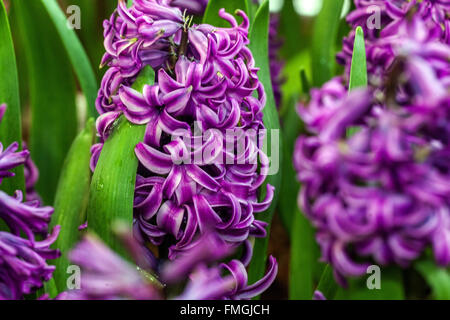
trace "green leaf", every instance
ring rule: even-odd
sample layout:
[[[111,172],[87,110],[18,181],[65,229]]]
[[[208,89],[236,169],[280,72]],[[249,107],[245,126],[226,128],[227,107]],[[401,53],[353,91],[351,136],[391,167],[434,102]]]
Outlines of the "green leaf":
[[[286,60],[290,60],[299,54],[304,44],[310,42],[306,39],[299,40],[299,35],[301,31],[301,24],[300,17],[295,10],[293,3],[294,1],[285,0],[283,7],[280,13],[279,35],[280,33],[285,41],[280,51],[282,55]],[[314,1],[316,0],[309,0]]]
[[[92,0],[71,0],[69,4],[79,6],[82,13],[82,21],[81,29],[76,31],[93,67],[93,70],[98,78],[105,71],[97,67],[100,65],[101,59],[105,51],[103,44],[103,26],[100,22],[109,17],[117,5],[117,1],[108,1],[105,3],[98,2],[98,0],[94,6]],[[112,8],[109,8],[110,5],[116,5]]]
[[[19,90],[19,86],[14,46],[7,14],[3,1],[0,1],[0,37],[1,41],[0,50],[0,73],[3,77],[0,81],[0,105],[6,102],[7,108],[0,125],[0,140],[4,148],[8,147],[12,142],[17,142],[21,145],[22,141],[21,122],[21,112]],[[9,194],[13,194],[16,190],[20,190],[24,191],[25,184],[24,180],[23,165],[13,170],[15,176],[7,179],[3,179],[1,186],[2,190]]]
[[[260,69],[257,75],[264,86],[267,97],[267,102],[264,111],[264,115],[263,119],[267,132],[266,136],[268,149],[268,156],[274,158],[271,164],[276,164],[278,158],[278,164],[282,164],[282,138],[279,133],[280,125],[278,114],[272,88],[268,54],[269,7],[269,1],[267,0],[260,6],[257,12],[255,18],[250,34],[250,48],[253,54],[256,64]],[[253,259],[250,264],[248,272],[249,278],[249,283],[253,283],[261,278],[264,274],[266,267],[267,253],[267,249],[270,233],[270,225],[277,202],[281,183],[281,166],[276,173],[267,177],[265,182],[261,188],[261,198],[265,197],[266,187],[266,183],[275,187],[275,194],[270,208],[266,211],[257,215],[257,219],[268,223],[267,232],[267,237],[255,239]],[[272,142],[280,144],[272,146]],[[272,148],[276,149],[271,153]]]
[[[367,77],[367,65],[365,45],[364,34],[362,27],[357,27],[356,32],[352,59],[350,79],[349,86],[350,91],[354,89],[360,87],[366,87],[368,82]]]
[[[404,292],[402,283],[403,279],[402,274],[402,270],[398,267],[388,267],[386,268],[381,268],[380,281],[380,289],[369,289],[367,283],[371,274],[363,275],[362,277],[348,280],[348,288],[346,289],[339,287],[338,291],[336,295],[336,299],[355,300],[404,300]]]
[[[246,8],[247,8],[246,12],[249,18],[251,24],[253,23],[256,13],[259,7],[259,4],[254,2],[254,0],[245,0],[246,2]]]
[[[296,104],[298,100],[296,96],[293,96],[288,103],[286,114],[283,118],[283,125],[282,129],[283,141],[283,158],[282,183],[280,187],[280,197],[278,205],[278,210],[281,220],[287,231],[291,234],[291,230],[293,226],[293,218],[296,213],[297,203],[297,198],[300,187],[293,164],[293,157],[295,142],[300,133],[302,126],[301,121],[296,111]]]
[[[334,278],[333,271],[332,267],[331,266],[327,264],[323,272],[318,285],[317,290],[321,292],[326,298],[326,299],[330,300],[334,299],[339,287]]]
[[[291,254],[289,276],[289,299],[311,299],[313,294],[315,271],[321,268],[318,264],[318,248],[314,238],[314,230],[310,222],[298,208],[297,198],[300,186],[296,178],[296,173],[294,169],[292,156],[294,152],[295,142],[302,128],[302,123],[298,116],[295,108],[297,99],[293,98],[288,109],[286,114],[283,119],[283,144],[284,148],[283,167],[283,175],[280,194],[280,200],[278,206],[280,216],[283,223],[291,238]],[[303,88],[308,87],[306,76],[302,68],[301,74],[303,77]]]
[[[289,298],[295,300],[295,299],[310,300],[313,295],[313,290],[314,272],[317,265],[316,245],[314,238],[314,231],[308,219],[298,210],[293,210],[294,217],[292,217],[291,248],[290,273],[289,282]]]
[[[96,136],[95,125],[94,119],[91,118],[87,123],[85,129],[77,136],[70,149],[64,164],[59,181],[54,206],[55,211],[52,217],[51,227],[58,225],[62,227],[58,238],[53,247],[59,249],[62,253],[62,257],[54,261],[56,269],[53,275],[59,292],[66,290],[67,270],[69,263],[67,255],[74,245],[78,242],[80,233],[78,227],[86,221],[86,210],[89,197],[89,192],[91,179],[90,162],[91,153],[90,150]]]
[[[285,66],[283,70],[283,77],[287,80],[282,86],[282,96],[287,97],[298,96],[299,92],[303,92],[305,89],[303,86],[301,76],[298,75],[304,70],[305,75],[309,80],[311,77],[311,58],[309,52],[305,50],[301,52],[287,61]],[[288,104],[284,103],[280,112],[281,118],[284,118],[288,108]],[[309,95],[309,89],[306,93],[306,95]],[[308,88],[310,83],[308,80]]]
[[[313,82],[314,86],[319,87],[333,77],[336,63],[335,62],[335,48],[336,38],[338,33],[341,14],[343,8],[344,0],[324,0],[322,8],[315,23],[314,30],[314,34],[312,40],[312,60]]]
[[[311,90],[310,83],[306,74],[306,73],[305,69],[301,69],[300,73],[300,77],[302,88],[302,93],[305,95],[309,96],[310,90]]]
[[[56,0],[40,0],[42,4],[45,8],[53,23],[63,43],[81,86],[82,90],[85,95],[87,103],[87,113],[88,117],[96,117],[98,113],[95,108],[95,101],[97,96],[98,88],[96,78],[88,57],[83,47],[74,30],[68,28],[66,15],[61,10]]]
[[[220,17],[219,16],[219,10],[223,8],[225,9],[227,13],[233,14],[239,23],[242,19],[236,15],[236,10],[240,9],[247,13],[249,12],[247,0],[210,0],[205,11],[203,19],[203,23],[212,25],[216,27],[230,27],[229,23]]]
[[[29,72],[29,82],[31,113],[30,148],[32,157],[40,171],[40,179],[35,187],[47,205],[53,203],[54,195],[58,181],[59,174],[68,150],[77,133],[76,108],[75,102],[76,86],[68,56],[53,24],[41,1],[28,1],[20,0],[11,2],[20,34]]]
[[[51,278],[48,282],[44,283],[44,292],[49,295],[50,300],[51,299],[54,299],[58,294],[60,292],[58,292],[54,278]]]
[[[368,83],[367,76],[367,63],[365,45],[363,28],[357,26],[355,37],[351,68],[351,71],[349,85],[349,92],[357,88],[366,87]],[[358,126],[352,126],[347,129],[347,137],[350,137],[360,130]]]
[[[126,256],[121,242],[114,234],[112,226],[117,221],[122,221],[132,228],[134,194],[138,160],[135,154],[135,146],[143,140],[146,125],[133,125],[122,115],[118,121],[110,136],[104,145],[96,168],[92,180],[90,190],[90,196],[88,208],[88,229],[95,232],[100,238],[114,250]],[[153,84],[155,79],[155,74],[152,68],[147,66],[141,73],[133,86],[137,91],[142,91],[144,84]]]
[[[415,264],[415,269],[420,273],[430,286],[432,290],[434,298],[438,300],[450,300],[450,270],[438,267],[433,261],[427,260],[425,261],[420,261]]]

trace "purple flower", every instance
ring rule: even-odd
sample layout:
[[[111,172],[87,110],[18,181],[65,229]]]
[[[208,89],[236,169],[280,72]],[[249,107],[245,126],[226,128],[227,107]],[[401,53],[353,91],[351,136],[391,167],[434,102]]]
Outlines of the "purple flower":
[[[24,295],[32,293],[38,288],[42,287],[44,282],[50,280],[55,267],[47,264],[46,259],[55,259],[59,257],[59,252],[55,250],[50,249],[50,245],[56,240],[59,232],[59,227],[54,227],[53,234],[43,241],[33,241],[25,239],[8,232],[0,232],[0,300],[15,300],[22,299]]]
[[[28,157],[24,165],[24,171],[26,195],[26,200],[30,202],[36,201],[40,204],[42,200],[41,198],[35,189],[35,186],[39,178],[39,173],[38,169],[32,159]],[[23,149],[27,151],[27,147],[25,143],[23,143]]]
[[[313,300],[317,300],[322,301],[327,300],[323,293],[321,291],[317,290],[315,292],[314,291]]]
[[[203,14],[209,1],[210,0],[170,0],[170,5],[176,7],[177,7],[183,10],[186,10],[191,13],[200,15]]]
[[[70,290],[62,293],[55,299],[62,300],[111,300],[124,299],[147,300],[159,299],[159,294],[153,284],[147,281],[145,275],[145,271],[141,271],[133,264],[127,261],[111,250],[96,237],[92,235],[86,235],[82,241],[71,251],[69,257],[71,261],[81,267],[81,278],[80,289]]]
[[[267,175],[268,161],[262,149],[264,124],[262,120],[266,97],[263,86],[257,75],[258,68],[248,47],[249,20],[243,11],[236,11],[243,21],[240,26],[234,17],[221,9],[218,15],[230,23],[230,28],[218,28],[208,25],[195,25],[179,8],[169,6],[169,1],[137,0],[131,8],[127,8],[122,0],[109,21],[104,21],[106,53],[102,62],[109,67],[104,77],[97,101],[97,109],[101,115],[96,124],[101,143],[92,148],[91,167],[94,169],[104,142],[108,138],[112,125],[119,115],[124,114],[131,123],[146,125],[145,139],[136,146],[135,151],[140,163],[135,190],[135,237],[144,243],[149,241],[156,245],[169,243],[169,260],[197,245],[195,240],[209,231],[216,232],[222,240],[235,247],[243,244],[249,236],[266,237],[265,223],[256,219],[258,213],[269,207],[273,197],[273,187],[267,185],[267,197],[262,202],[258,201],[259,190]],[[154,85],[145,85],[142,93],[130,88],[140,70],[149,65],[157,72]],[[170,1],[171,6],[182,4]],[[253,132],[254,139],[246,132]],[[232,148],[227,148],[231,140]]]
[[[217,264],[216,260],[224,258],[232,253],[233,248],[219,237],[212,233],[205,234],[190,248],[188,252],[173,261],[166,262],[162,268],[160,277],[154,273],[155,268],[150,264],[137,262],[147,255],[141,251],[145,249],[134,240],[132,235],[127,232],[122,232],[121,237],[126,240],[127,246],[139,267],[137,268],[113,252],[96,237],[88,234],[70,253],[70,259],[82,268],[80,289],[67,291],[61,294],[56,298],[61,300],[126,299],[147,300],[160,299],[164,296],[162,289],[168,285],[186,286],[183,292],[174,299],[204,300],[219,299],[249,299],[260,294],[267,289],[274,280],[277,272],[277,265],[274,258],[270,256],[268,272],[261,280],[252,285],[247,285],[247,273],[244,265],[241,261],[233,260],[228,263]],[[187,285],[183,282],[188,277]],[[161,285],[160,281],[165,281]]]
[[[282,75],[282,71],[284,67],[284,62],[280,60],[279,53],[280,50],[283,45],[283,41],[280,40],[278,31],[280,18],[278,14],[270,14],[269,39],[269,60],[270,64],[271,80],[274,96],[276,103],[277,107],[280,108],[282,101],[282,94],[281,87],[285,80]]]
[[[2,182],[3,178],[5,178],[14,176],[14,173],[10,171],[12,169],[24,163],[29,156],[29,151],[25,150],[18,152],[17,151],[19,147],[18,143],[16,142],[12,144],[4,150],[3,146],[0,141],[0,183]],[[0,104],[0,122],[3,117],[7,107],[5,104]]]
[[[392,0],[386,1],[370,0],[355,1],[357,9],[348,15],[347,19],[354,31],[358,25],[363,27],[366,39],[366,49],[370,84],[376,87],[380,87],[385,79],[385,72],[391,68],[393,64],[399,57],[411,54],[418,54],[433,62],[433,67],[437,69],[440,77],[448,79],[448,69],[445,61],[444,52],[448,49],[449,41],[450,25],[445,17],[450,13],[450,4],[446,1],[404,1]],[[346,76],[349,77],[355,32],[353,31],[344,39],[343,51],[337,55],[338,62],[346,66]],[[370,17],[375,15],[380,13],[380,26],[369,26]]]
[[[183,294],[177,297],[178,300],[243,300],[250,299],[259,295],[265,291],[272,283],[275,279],[277,272],[277,267],[276,260],[270,255],[268,271],[265,276],[257,282],[251,285],[247,283],[248,277],[244,266],[240,260],[232,260],[231,262],[221,264],[220,267],[209,269],[203,266],[199,266],[189,277],[189,282]],[[221,275],[223,271],[227,274],[225,276]]]
[[[48,226],[53,211],[52,207],[40,207],[40,201],[32,198],[28,202],[24,202],[22,192],[17,190],[14,198],[0,191],[0,222],[6,225],[8,230],[0,231],[0,300],[5,299],[10,300],[23,299],[24,295],[32,293],[37,289],[42,287],[44,282],[50,280],[54,267],[47,264],[47,259],[55,259],[59,257],[59,251],[50,249],[50,245],[55,242],[59,232],[59,226],[54,228],[52,234],[47,236]],[[18,144],[14,143],[3,152],[0,142],[0,178],[15,176],[10,170],[21,165],[30,165],[29,152],[25,150],[17,152]],[[32,190],[37,174],[35,170],[33,173],[27,172],[26,177],[30,180],[26,180],[27,191]],[[0,105],[0,119],[4,114],[6,106]],[[45,240],[36,241],[38,235]]]
[[[371,98],[369,90],[358,90],[342,96],[342,87],[338,86],[335,79],[324,86],[323,91],[314,91],[310,110],[300,108],[300,114],[315,136],[301,136],[296,143],[294,161],[302,187],[298,203],[317,229],[317,238],[322,250],[322,259],[332,264],[339,278],[363,275],[372,260],[381,265],[393,263],[403,266],[418,258],[427,246],[432,245],[437,263],[443,266],[450,265],[450,205],[449,162],[450,98],[428,64],[423,65],[412,55],[399,71],[401,80],[411,76],[412,91],[408,92],[413,104],[397,109],[392,101],[380,106]],[[422,69],[421,77],[429,73],[434,87],[428,91],[421,87],[422,79],[412,73],[417,68]],[[318,96],[329,97],[333,87],[340,89],[331,99],[317,100]],[[355,126],[360,129],[350,137],[345,134],[348,129]]]
[[[333,79],[321,88],[313,90],[309,107],[299,106],[299,113],[313,136],[301,136],[297,141],[294,159],[299,179],[303,184],[299,197],[299,205],[317,229],[317,240],[321,247],[323,260],[332,264],[337,278],[343,284],[346,277],[362,275],[373,261],[384,266],[393,263],[405,267],[420,256],[427,247],[432,247],[436,262],[444,267],[450,265],[450,188],[449,179],[450,87],[448,62],[450,58],[450,48],[446,37],[448,25],[442,18],[449,14],[450,5],[443,1],[356,1],[357,9],[347,17],[353,27],[366,24],[369,6],[376,5],[381,9],[381,31],[366,29],[366,46],[368,62],[369,88],[347,93],[341,77]],[[344,42],[344,50],[337,58],[350,70],[354,36],[354,31]],[[354,134],[348,135],[349,129],[357,127]]]

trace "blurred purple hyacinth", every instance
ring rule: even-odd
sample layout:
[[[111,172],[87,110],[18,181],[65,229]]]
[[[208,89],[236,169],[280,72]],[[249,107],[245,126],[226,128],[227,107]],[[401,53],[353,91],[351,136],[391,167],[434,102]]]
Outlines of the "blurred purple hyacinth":
[[[185,285],[184,291],[168,298],[187,300],[249,299],[256,296],[268,288],[273,281],[277,273],[277,266],[274,258],[270,257],[268,271],[264,278],[252,285],[247,285],[247,275],[245,267],[241,261],[233,260],[227,263],[217,264],[216,259],[226,257],[234,251],[228,244],[214,234],[203,235],[201,241],[187,254],[172,262],[168,262],[163,266],[160,277],[155,278],[154,272],[148,263],[146,268],[137,261],[145,255],[143,247],[133,240],[133,235],[123,234],[129,240],[126,245],[140,267],[136,267],[119,256],[102,243],[98,238],[88,234],[75,248],[70,254],[70,259],[82,268],[81,289],[67,291],[57,296],[58,300],[127,299],[149,300],[162,299],[165,295],[161,290],[167,285]],[[159,281],[164,281],[162,285]]]
[[[56,240],[59,232],[59,227],[54,228],[52,234],[47,236],[48,226],[53,211],[52,207],[40,207],[39,201],[31,199],[24,203],[22,191],[16,191],[15,197],[10,196],[0,190],[0,220],[8,229],[0,231],[0,300],[5,299],[10,300],[23,299],[25,295],[33,293],[37,289],[42,287],[44,282],[50,280],[55,266],[49,266],[46,260],[59,258],[59,251],[50,249],[50,245]],[[18,144],[14,143],[4,151],[0,142],[0,177],[3,178],[15,176],[10,170],[18,166],[26,164],[29,160],[29,152],[26,150],[17,152]],[[0,105],[0,121],[5,111],[6,105]],[[40,241],[35,240],[37,235],[44,236],[44,240]],[[34,181],[27,181],[27,187],[32,188]]]
[[[284,62],[280,58],[279,53],[284,41],[280,40],[278,29],[279,29],[279,14],[274,13],[270,15],[269,38],[269,60],[270,64],[271,80],[274,96],[276,103],[277,107],[280,108],[282,101],[282,92],[281,87],[285,80],[283,77],[282,73],[284,66]]]
[[[343,285],[346,277],[364,275],[368,266],[374,262],[381,265],[396,264],[405,267],[420,256],[431,245],[437,263],[445,267],[450,265],[450,138],[450,92],[449,73],[450,47],[444,34],[448,25],[439,20],[442,14],[449,15],[449,4],[438,1],[356,1],[357,9],[347,18],[356,25],[367,19],[366,8],[374,4],[381,5],[383,28],[379,33],[366,30],[369,80],[369,88],[356,90],[348,93],[342,77],[334,78],[321,88],[312,90],[309,107],[299,106],[299,113],[312,136],[302,135],[297,142],[293,160],[303,187],[299,196],[299,205],[317,229],[316,238],[321,247],[322,259],[333,266],[337,278]],[[339,57],[349,70],[351,62],[352,40],[344,40],[344,51]],[[355,127],[355,133],[349,135],[349,129]]]
[[[141,273],[135,265],[125,260],[106,246],[102,241],[95,236],[91,235],[86,235],[82,241],[70,252],[69,256],[70,260],[81,268],[81,289],[75,290],[70,290],[62,293],[55,299],[60,300],[114,300],[121,299],[152,300],[159,299],[159,294],[152,284],[148,283],[143,272]]]
[[[120,1],[110,20],[104,22],[106,53],[101,64],[109,67],[102,81],[96,105],[100,116],[97,121],[97,129],[101,142],[93,147],[91,166],[94,169],[104,143],[116,119],[123,113],[131,123],[146,125],[145,140],[136,146],[135,152],[140,163],[136,183],[134,236],[142,243],[150,241],[153,245],[169,244],[168,259],[173,260],[198,246],[204,233],[213,232],[233,247],[243,245],[249,236],[266,237],[266,223],[257,220],[257,213],[262,212],[270,206],[273,196],[273,187],[268,184],[266,200],[258,201],[259,190],[266,177],[269,163],[261,144],[264,131],[263,114],[266,98],[263,86],[258,77],[254,59],[248,47],[249,20],[243,11],[236,11],[243,21],[239,26],[234,17],[221,9],[218,15],[230,23],[230,28],[218,28],[206,24],[196,25],[179,8],[169,6],[170,1],[156,0],[135,0],[132,7],[127,8],[124,1]],[[140,71],[150,65],[156,72],[155,85],[145,85],[142,94],[131,87]],[[246,133],[256,133],[256,139]],[[229,151],[230,140],[233,147]]]
[[[426,0],[422,1],[414,0],[410,1],[390,0],[386,1],[374,0],[355,0],[357,9],[348,15],[347,20],[354,30],[359,26],[363,27],[366,40],[366,47],[369,78],[369,82],[374,86],[380,86],[383,82],[383,75],[387,75],[385,71],[392,67],[395,59],[401,55],[416,54],[430,60],[439,71],[439,76],[448,78],[449,71],[444,58],[450,44],[450,21],[447,17],[450,12],[450,4],[447,0],[437,1]],[[343,50],[337,56],[338,61],[346,67],[346,76],[349,77],[355,34],[353,30],[343,41]],[[378,11],[380,15],[379,26],[374,25],[370,17],[375,15]]]

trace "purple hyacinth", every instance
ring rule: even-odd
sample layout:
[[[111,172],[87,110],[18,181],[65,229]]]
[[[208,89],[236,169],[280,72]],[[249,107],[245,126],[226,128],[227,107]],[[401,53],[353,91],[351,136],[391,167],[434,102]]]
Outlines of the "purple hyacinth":
[[[280,17],[279,14],[270,14],[269,39],[269,60],[270,64],[271,80],[274,96],[276,103],[277,107],[280,108],[282,101],[282,92],[281,87],[285,81],[282,73],[284,66],[284,62],[280,58],[279,54],[284,42],[280,40],[278,31],[279,27],[279,21]]]
[[[377,0],[355,0],[356,9],[347,16],[348,23],[352,26],[353,30],[343,41],[343,50],[337,55],[337,60],[346,67],[346,76],[349,77],[356,27],[360,26],[363,28],[366,40],[366,47],[369,77],[369,83],[378,88],[384,82],[385,71],[392,67],[395,59],[400,55],[406,55],[419,51],[430,59],[441,60],[436,62],[435,66],[448,78],[448,69],[444,60],[442,61],[442,51],[446,50],[444,45],[450,45],[450,22],[447,17],[450,13],[450,3],[445,0],[404,1],[394,0],[383,1]],[[379,26],[376,25],[376,20],[372,20],[379,14]]]
[[[241,261],[233,260],[227,263],[217,264],[216,259],[227,257],[233,252],[233,248],[219,237],[214,234],[205,234],[196,246],[192,247],[189,253],[172,262],[167,262],[163,267],[160,276],[154,274],[151,264],[138,262],[147,254],[141,251],[146,249],[133,240],[133,236],[128,233],[122,232],[121,237],[126,238],[127,247],[132,254],[139,268],[126,261],[107,247],[96,236],[88,235],[70,252],[70,259],[82,268],[80,289],[67,291],[57,296],[59,300],[125,299],[152,300],[165,298],[165,293],[161,290],[169,285],[186,286],[182,293],[168,298],[175,299],[202,300],[223,299],[249,299],[265,291],[273,281],[277,272],[277,266],[274,258],[270,257],[268,271],[264,278],[252,285],[247,285],[247,275],[245,266]]]
[[[279,52],[284,42],[280,40],[278,31],[279,27],[279,23],[280,15],[274,13],[270,15],[269,36],[269,57],[272,87],[277,107],[280,108],[282,100],[282,96],[281,87],[285,80],[282,75],[282,71],[284,67],[284,63],[279,56]],[[195,14],[203,14],[209,1],[210,0],[172,0],[170,5],[178,7],[183,10],[187,10]],[[258,0],[251,0],[255,5],[259,5]]]
[[[37,201],[40,203],[43,201],[35,189],[35,186],[39,178],[39,171],[35,164],[30,155],[25,162],[24,167],[25,186],[26,196],[26,201]],[[23,143],[23,149],[27,151],[27,147],[25,143]]]
[[[71,251],[69,256],[70,260],[81,268],[81,278],[80,289],[66,291],[60,294],[56,299],[59,300],[112,300],[123,299],[146,300],[154,300],[160,298],[157,289],[149,282],[146,279],[144,271],[141,272],[135,265],[125,260],[106,246],[102,241],[95,236],[91,235],[86,235],[82,241]]]
[[[323,293],[321,291],[317,290],[316,290],[313,295],[313,300],[322,301],[323,301],[327,300]]]
[[[209,1],[210,0],[169,0],[171,6],[177,7],[183,10],[187,10],[190,13],[199,15],[203,14],[206,8]]]
[[[22,192],[18,190],[13,198],[0,190],[0,222],[7,226],[7,230],[0,231],[0,300],[4,299],[11,300],[21,299],[26,295],[32,293],[37,289],[43,286],[43,283],[51,278],[54,267],[47,264],[47,259],[55,259],[60,256],[58,251],[50,249],[50,245],[56,240],[59,232],[59,227],[54,228],[52,234],[47,236],[48,226],[53,211],[52,207],[39,207],[39,201],[33,200],[24,202]],[[11,170],[18,166],[23,165],[29,160],[29,151],[17,151],[19,145],[15,142],[4,151],[0,142],[0,175],[1,179],[14,176]],[[0,105],[0,120],[5,111],[7,105]],[[45,238],[41,241],[36,240],[37,235]]]
[[[218,28],[208,25],[192,25],[191,18],[184,15],[178,8],[165,6],[165,1],[136,0],[130,9],[121,0],[117,10],[105,24],[105,46],[107,51],[102,62],[110,67],[104,77],[97,101],[97,109],[101,114],[96,125],[102,143],[107,139],[112,124],[122,112],[131,123],[147,125],[144,141],[137,145],[135,151],[140,163],[136,184],[135,211],[137,237],[158,245],[167,240],[171,240],[170,259],[191,246],[196,235],[212,228],[225,240],[236,245],[242,244],[249,236],[264,237],[266,224],[255,219],[256,214],[263,211],[270,205],[273,195],[273,187],[267,186],[267,198],[262,202],[258,202],[258,191],[265,179],[268,167],[267,157],[261,150],[261,133],[258,140],[246,136],[247,131],[263,132],[262,113],[266,100],[263,86],[258,79],[254,59],[248,47],[249,20],[243,11],[236,11],[244,20],[239,26],[233,16],[221,10],[218,15],[230,23],[231,28]],[[157,75],[155,85],[146,85],[142,93],[130,88],[140,70],[148,65],[155,69]],[[243,154],[224,148],[232,138],[243,144]],[[102,148],[100,144],[93,147],[92,167],[94,168]],[[228,137],[230,131],[245,134],[243,138]]]
[[[435,28],[441,10],[448,12],[448,6],[438,1],[411,2],[394,17],[391,12],[400,2],[382,2],[385,7],[383,37],[368,32],[366,38],[370,85],[368,89],[360,89],[348,93],[342,77],[332,79],[321,88],[312,90],[309,107],[299,106],[299,113],[311,134],[302,136],[297,140],[294,161],[302,187],[299,197],[299,205],[317,229],[317,240],[321,247],[323,260],[331,264],[338,279],[344,284],[346,277],[363,275],[370,263],[385,265],[393,263],[405,267],[421,256],[425,249],[431,245],[437,263],[445,267],[450,265],[450,169],[449,164],[450,134],[450,90],[448,62],[450,58],[450,47],[442,33],[444,28]],[[366,19],[364,8],[377,1],[359,1],[355,12],[349,15],[349,20]],[[354,134],[349,135],[349,128],[358,128]],[[433,14],[423,15],[424,8]],[[420,14],[409,16],[412,11]]]

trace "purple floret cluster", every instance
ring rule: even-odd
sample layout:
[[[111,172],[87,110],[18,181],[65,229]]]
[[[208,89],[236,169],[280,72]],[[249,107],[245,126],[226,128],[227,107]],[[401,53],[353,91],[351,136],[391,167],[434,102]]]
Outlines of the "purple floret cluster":
[[[146,126],[145,137],[134,149],[139,162],[136,182],[134,206],[134,236],[143,246],[147,243],[168,248],[168,260],[192,254],[196,247],[203,246],[205,234],[213,233],[230,248],[250,247],[249,237],[265,237],[267,224],[257,219],[257,214],[266,210],[272,202],[274,188],[267,184],[265,200],[260,201],[259,194],[268,173],[269,160],[261,147],[265,130],[262,111],[266,103],[266,95],[257,75],[258,69],[248,45],[249,21],[243,10],[235,13],[243,23],[238,24],[235,17],[221,9],[218,15],[230,24],[230,28],[219,28],[206,24],[194,25],[191,17],[165,0],[135,0],[129,9],[124,1],[119,1],[118,8],[104,24],[105,52],[101,65],[109,66],[103,79],[96,104],[100,116],[96,122],[100,143],[93,146],[91,166],[94,170],[104,143],[118,118],[123,114],[131,123]],[[251,256],[244,254],[242,259],[225,268],[233,274],[239,273],[238,282],[226,296],[231,297],[249,297],[252,292],[261,293],[257,288],[270,286],[276,273],[276,261],[271,257],[268,275],[252,287],[247,288],[245,267],[251,260]],[[152,67],[156,74],[154,84],[146,84],[141,93],[132,87],[142,69]],[[221,252],[220,247],[213,247],[208,250]],[[206,242],[213,246],[216,242]],[[193,286],[203,282],[199,280]]]
[[[450,67],[449,21],[450,5],[447,1],[355,1],[357,9],[347,16],[352,27],[362,26],[365,31],[369,86],[349,92],[345,84],[348,80],[355,34],[354,30],[344,41],[344,48],[337,59],[346,66],[346,75],[332,79],[321,88],[312,90],[309,106],[300,105],[298,110],[310,133],[297,139],[294,161],[302,187],[298,204],[317,229],[317,240],[321,248],[323,260],[333,266],[337,278],[344,285],[346,277],[365,275],[368,266],[374,263],[382,265],[395,264],[405,267],[421,256],[428,247],[432,248],[436,262],[443,267],[450,265]],[[376,8],[380,10],[381,31],[368,28],[366,22]]]
[[[16,191],[15,195],[11,196],[0,190],[0,300],[15,300],[22,299],[27,295],[31,294],[43,286],[44,282],[50,280],[55,267],[48,264],[47,260],[59,258],[60,252],[49,248],[54,243],[59,233],[59,227],[55,227],[51,234],[47,234],[51,216],[54,208],[40,206],[40,201],[33,198],[24,200],[22,191]],[[19,145],[15,142],[5,149],[0,142],[0,182],[15,175],[11,170],[19,166],[28,164],[29,168],[34,167],[31,161],[27,150],[18,151]],[[6,105],[0,105],[0,121],[5,113]],[[33,179],[26,182],[27,190],[33,190]],[[37,172],[25,175],[35,177]]]

